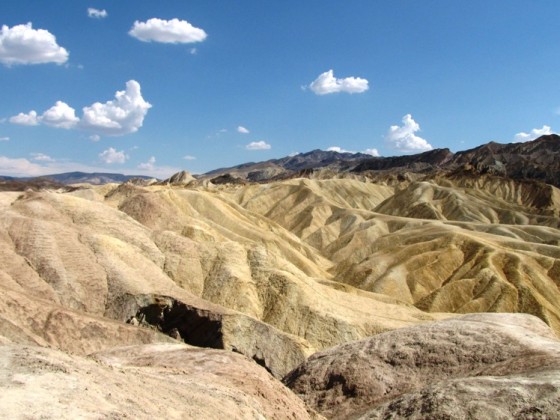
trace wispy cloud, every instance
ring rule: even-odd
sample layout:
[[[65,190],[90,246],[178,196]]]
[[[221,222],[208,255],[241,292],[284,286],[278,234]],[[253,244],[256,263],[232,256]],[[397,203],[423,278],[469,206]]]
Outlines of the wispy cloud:
[[[32,159],[32,160],[42,162],[55,162],[55,159],[43,153],[31,153]]]
[[[237,128],[237,132],[244,134],[248,134],[251,132],[248,129],[242,126],[238,126]]]
[[[349,150],[342,148],[338,146],[332,146],[326,149],[328,151],[332,151],[340,153],[349,153],[354,154],[358,152],[350,150]],[[376,157],[380,155],[377,149],[373,148],[370,148],[360,152],[361,153],[371,155]]]
[[[6,66],[19,65],[27,65],[51,63],[62,64],[68,60],[69,54],[67,50],[57,44],[56,37],[48,31],[43,29],[33,29],[32,23],[28,23],[9,27],[3,24],[0,33],[0,62]]]
[[[0,156],[0,174],[10,176],[23,177],[42,176],[52,174],[78,171],[87,173],[100,172],[104,172],[108,169],[102,165],[94,166],[61,159],[53,159],[50,161],[41,158],[40,154],[37,154],[38,160],[23,158],[15,158],[4,156]],[[155,160],[149,165],[147,170],[140,167],[119,167],[119,173],[127,175],[145,175],[163,179],[167,178],[173,174],[179,172],[181,168],[170,167],[166,166],[154,166]]]
[[[153,156],[151,156],[148,160],[147,162],[141,163],[138,166],[138,168],[149,172],[154,171],[156,167],[155,168],[156,158]]]
[[[398,125],[391,126],[385,138],[388,145],[392,148],[405,153],[414,152],[418,152],[432,150],[433,148],[426,140],[416,135],[416,132],[420,131],[420,127],[418,123],[417,124],[409,113],[402,118],[402,126],[396,126]]]
[[[266,150],[271,149],[271,145],[267,143],[264,141],[259,141],[255,142],[251,142],[244,147],[248,150]]]
[[[0,137],[0,142],[2,142],[9,141],[10,139],[10,137],[6,136],[2,137]]]
[[[344,149],[338,146],[332,146],[327,148],[327,151],[333,151],[339,153],[351,153],[353,154],[357,152],[353,151],[352,151]]]
[[[354,93],[363,93],[369,89],[369,82],[365,79],[357,77],[348,77],[340,79],[335,78],[333,70],[332,69],[319,75],[308,87],[317,95],[323,95],[337,93],[341,92],[353,94]]]
[[[95,8],[88,8],[87,11],[89,17],[91,18],[95,18],[99,19],[106,18],[108,15],[107,11],[104,9],[100,10]]]
[[[183,156],[184,161],[185,160],[192,161],[192,160],[196,160],[196,157],[195,157],[191,155],[187,155]]]
[[[206,32],[202,29],[194,27],[187,21],[175,18],[170,20],[164,20],[156,18],[151,18],[145,22],[135,21],[133,27],[128,33],[133,37],[141,41],[146,42],[175,43],[192,43],[204,41],[207,36]]]

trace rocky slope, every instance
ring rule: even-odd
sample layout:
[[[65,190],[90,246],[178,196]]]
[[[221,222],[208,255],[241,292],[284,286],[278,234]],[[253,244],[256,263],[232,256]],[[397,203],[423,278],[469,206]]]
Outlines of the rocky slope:
[[[330,418],[555,418],[560,406],[560,343],[544,323],[529,315],[473,314],[449,320],[391,331],[365,340],[346,344],[316,354],[286,377],[283,381],[310,405]]]
[[[221,411],[210,412],[200,407],[214,402],[192,388],[192,381],[207,381],[204,389],[220,388],[225,410],[234,416],[283,418],[287,412],[263,401],[270,400],[282,408],[299,400],[277,381],[295,368],[308,386],[292,375],[286,380],[307,403],[327,416],[359,416],[424,415],[421,410],[445,417],[455,405],[469,418],[495,402],[496,416],[519,415],[533,411],[546,417],[558,399],[558,365],[549,350],[558,348],[553,334],[560,334],[560,189],[533,177],[533,173],[485,171],[498,161],[512,169],[517,162],[494,144],[492,159],[480,160],[485,151],[470,151],[462,155],[439,150],[417,157],[349,161],[311,152],[312,166],[306,168],[306,156],[280,162],[276,181],[250,182],[251,164],[237,174],[225,173],[196,179],[184,171],[160,184],[131,181],[123,184],[65,186],[43,182],[0,191],[0,336],[5,389],[12,393],[0,401],[0,407],[15,408],[14,401],[23,404],[37,416],[56,417],[57,410],[75,403],[68,395],[73,383],[85,381],[95,390],[90,401],[84,387],[80,415],[91,409],[102,393],[97,384],[79,376],[83,370],[96,371],[94,378],[109,378],[117,403],[99,407],[104,416],[120,415],[115,406],[133,404],[118,390],[130,375],[133,389],[153,407],[135,413],[142,418],[161,408],[154,400],[169,394],[169,415],[223,416]],[[373,396],[359,388],[375,376],[367,366],[383,367],[368,357],[372,364],[348,373],[345,366],[352,366],[340,348],[352,354],[383,348],[390,366],[371,389],[387,390]],[[554,136],[519,145],[518,156],[530,156],[533,169],[546,166],[557,140]],[[26,399],[25,394],[59,373],[58,384],[44,397],[64,401],[48,412]],[[232,376],[215,373],[202,380],[190,368],[203,359],[211,366],[231,365]],[[158,381],[181,384],[185,391],[165,391],[152,397],[140,389],[143,380],[157,388]],[[490,357],[479,355],[485,345],[484,335],[497,337]],[[449,368],[444,349],[465,348]],[[404,389],[400,378],[411,377],[419,386]],[[293,416],[316,416],[300,404]],[[266,381],[264,394],[253,393],[259,381]],[[19,365],[12,362],[19,353],[29,355]],[[332,381],[323,377],[330,368],[337,369]],[[458,319],[464,313],[496,313]],[[44,373],[38,360],[56,367]],[[482,401],[475,407],[468,404],[469,395]],[[516,391],[520,403],[515,406],[509,385]],[[430,376],[429,370],[440,370],[448,376]],[[242,383],[237,379],[245,375],[257,379]],[[29,367],[12,378],[8,373]],[[300,178],[293,174],[311,169]],[[317,361],[329,361],[328,369]]]
[[[116,348],[109,351],[97,353],[87,358],[51,349],[5,343],[0,348],[0,409],[6,418],[52,418],[65,419],[88,418],[233,418],[308,419],[321,417],[306,408],[303,402],[256,364],[240,355],[230,352],[196,348],[180,344],[157,344]]]

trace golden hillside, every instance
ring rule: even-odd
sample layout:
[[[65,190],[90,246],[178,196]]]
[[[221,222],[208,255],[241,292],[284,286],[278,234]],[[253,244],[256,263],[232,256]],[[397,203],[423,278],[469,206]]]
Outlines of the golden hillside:
[[[227,183],[219,185],[182,176],[178,182],[144,186],[131,183],[64,189],[0,193],[0,293],[0,337],[8,365],[21,350],[32,360],[44,358],[80,373],[95,354],[119,354],[135,360],[169,342],[240,352],[246,359],[227,359],[244,375],[257,375],[241,360],[251,359],[280,379],[317,352],[398,329],[477,312],[517,312],[535,315],[560,334],[560,270],[559,189],[546,184],[487,176],[474,177],[451,175],[424,177],[416,175],[371,177],[339,174],[335,179],[322,172],[311,178],[297,178],[261,184]],[[232,402],[242,386],[235,378],[221,383]],[[270,392],[286,405],[293,394],[285,395],[271,383]],[[103,356],[107,365],[96,370],[97,376],[109,375],[113,356]],[[222,356],[209,350],[199,356],[219,365]],[[59,392],[66,396],[71,377],[61,377]],[[178,400],[198,395],[194,390],[175,396]],[[170,376],[166,366],[154,383]],[[258,399],[245,402],[247,407],[261,404]],[[275,412],[274,404],[260,413]],[[52,354],[36,347],[51,347]],[[64,359],[69,351],[74,359]],[[307,414],[317,417],[312,408]]]

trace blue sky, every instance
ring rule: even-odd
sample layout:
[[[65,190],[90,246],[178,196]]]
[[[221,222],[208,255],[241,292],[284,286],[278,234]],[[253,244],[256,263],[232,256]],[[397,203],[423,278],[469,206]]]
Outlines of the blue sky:
[[[559,1],[408,1],[222,0],[162,1],[2,0],[0,8],[0,175],[38,175],[76,170],[114,172],[165,177],[183,168],[196,174],[241,163],[271,159],[319,148],[360,152],[389,156],[447,147],[453,151],[464,150],[493,140],[505,143],[530,140],[539,134],[553,132],[560,126],[560,37],[556,28],[560,10]]]

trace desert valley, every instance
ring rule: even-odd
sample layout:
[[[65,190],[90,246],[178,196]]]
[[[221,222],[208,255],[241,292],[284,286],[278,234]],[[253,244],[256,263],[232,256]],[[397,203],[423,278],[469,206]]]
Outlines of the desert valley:
[[[0,182],[0,410],[9,418],[526,418],[558,418],[560,406],[560,136],[550,135],[526,143],[488,144],[459,153],[438,149],[416,155],[381,158],[358,154],[317,151],[265,162],[251,163],[194,176],[183,171],[166,180],[133,179],[123,182],[47,178],[27,180],[7,179]]]

